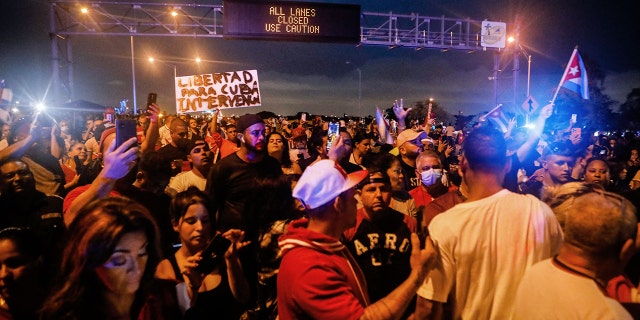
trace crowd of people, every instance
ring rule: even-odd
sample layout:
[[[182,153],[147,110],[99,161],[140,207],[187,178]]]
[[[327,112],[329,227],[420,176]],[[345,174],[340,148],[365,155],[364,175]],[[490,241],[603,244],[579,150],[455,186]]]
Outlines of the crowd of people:
[[[122,116],[87,117],[84,128],[74,128],[71,120],[40,112],[2,125],[0,155],[0,319],[507,319],[631,319],[639,316],[640,239],[637,208],[640,204],[640,139],[632,134],[590,135],[573,126],[562,130],[544,130],[554,106],[541,107],[531,126],[517,127],[514,120],[503,133],[484,120],[460,131],[427,118],[408,120],[409,110],[397,104],[392,109],[398,125],[393,131],[374,119],[307,116],[295,119],[251,114],[224,117],[218,109],[208,116],[183,114],[162,116],[154,103],[136,118],[137,136],[120,140],[117,126]],[[340,123],[336,137],[327,134],[330,122]]]

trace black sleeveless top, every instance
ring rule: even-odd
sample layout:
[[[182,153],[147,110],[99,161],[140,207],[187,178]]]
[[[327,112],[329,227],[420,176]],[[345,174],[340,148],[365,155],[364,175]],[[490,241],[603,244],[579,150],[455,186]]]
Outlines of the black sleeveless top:
[[[238,319],[244,310],[241,304],[234,298],[230,288],[226,271],[225,265],[221,263],[218,267],[221,275],[221,281],[219,285],[213,289],[208,291],[198,293],[198,297],[195,305],[187,310],[183,319],[212,319],[212,314],[215,319]],[[176,279],[181,282],[185,281],[178,265],[175,255],[170,255],[168,259],[174,271]]]

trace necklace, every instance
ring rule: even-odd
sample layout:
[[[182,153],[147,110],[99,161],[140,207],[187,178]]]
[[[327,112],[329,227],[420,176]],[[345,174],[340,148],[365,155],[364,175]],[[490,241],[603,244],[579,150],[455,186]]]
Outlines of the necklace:
[[[600,280],[592,276],[578,270],[564,263],[559,260],[557,255],[556,254],[553,258],[553,262],[565,270],[580,276],[588,278],[594,281],[601,290],[606,293],[606,284],[604,283]]]

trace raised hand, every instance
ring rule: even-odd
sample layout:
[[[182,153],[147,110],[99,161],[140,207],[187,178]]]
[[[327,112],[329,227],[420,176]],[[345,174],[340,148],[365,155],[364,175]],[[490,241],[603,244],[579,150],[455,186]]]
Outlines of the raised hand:
[[[409,112],[413,109],[412,108],[404,109],[403,99],[400,99],[400,102],[397,100],[394,101],[393,110],[395,115],[398,120],[399,123],[403,123],[404,125],[404,120]]]
[[[104,166],[102,170],[105,177],[111,179],[119,179],[123,177],[136,165],[138,157],[137,138],[133,137],[128,140],[116,149],[115,144],[113,140],[105,152],[104,159]]]

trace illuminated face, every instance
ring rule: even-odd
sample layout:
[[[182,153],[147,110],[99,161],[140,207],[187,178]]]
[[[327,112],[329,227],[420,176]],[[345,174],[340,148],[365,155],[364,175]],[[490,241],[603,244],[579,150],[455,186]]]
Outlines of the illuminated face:
[[[69,157],[72,158],[76,155],[80,161],[81,159],[83,162],[86,158],[86,154],[87,150],[85,145],[82,143],[75,143],[71,148],[68,154]]]
[[[365,210],[369,214],[376,214],[381,213],[388,208],[391,198],[391,186],[383,182],[379,182],[375,182],[369,183],[362,187],[360,191],[360,199]],[[383,178],[381,173],[375,173],[370,175],[371,180]]]
[[[404,176],[400,162],[399,160],[394,160],[392,164],[388,170],[387,168],[387,174],[390,178],[392,191],[404,191],[404,186],[403,182],[404,180]]]
[[[594,160],[589,163],[585,170],[584,178],[585,182],[594,183],[604,186],[608,183],[609,177],[609,169],[607,165],[604,161],[600,160]]]
[[[13,193],[18,193],[35,190],[35,181],[33,175],[25,163],[18,161],[13,161],[3,164],[0,168],[0,175],[2,183],[1,184],[3,192],[8,194]]]
[[[147,237],[144,232],[138,231],[123,234],[110,257],[104,264],[96,268],[96,274],[108,290],[117,295],[127,295],[134,294],[139,288],[140,282],[147,265],[148,255],[147,247],[148,245]]]
[[[404,143],[398,148],[401,154],[408,158],[413,159],[417,158],[418,154],[424,150],[424,143],[421,141],[428,138],[427,133],[421,133],[419,136],[412,140],[408,141]]]
[[[191,150],[189,155],[194,168],[195,167],[201,169],[209,166],[212,164],[211,159],[211,151],[208,145],[204,142],[200,145],[198,145]]]
[[[282,138],[283,137],[278,134],[274,134],[269,137],[268,146],[268,153],[270,154],[282,151],[284,147],[284,143]]]
[[[353,151],[352,143],[352,139],[351,135],[347,132],[340,132],[340,135],[342,139],[342,144],[344,145],[346,152],[346,154],[348,154]]]
[[[210,238],[212,230],[209,212],[203,204],[197,203],[189,206],[184,216],[180,218],[177,225],[174,225],[174,229],[179,235],[182,245],[186,247],[191,252],[195,253],[199,251],[204,250]]]
[[[189,121],[189,127],[193,129],[197,130],[198,126],[198,124],[197,120],[193,119],[192,119],[190,120]]]
[[[247,149],[258,152],[263,152],[266,146],[265,135],[265,125],[262,123],[256,123],[244,130],[244,142]]]
[[[543,164],[543,168],[547,171],[551,179],[554,184],[560,184],[568,182],[570,178],[572,169],[574,165],[574,159],[569,156],[553,155],[549,155],[546,160]]]
[[[19,252],[13,241],[9,239],[0,240],[0,295],[6,300],[26,298],[33,294],[32,289],[37,285],[36,264],[34,259]]]

